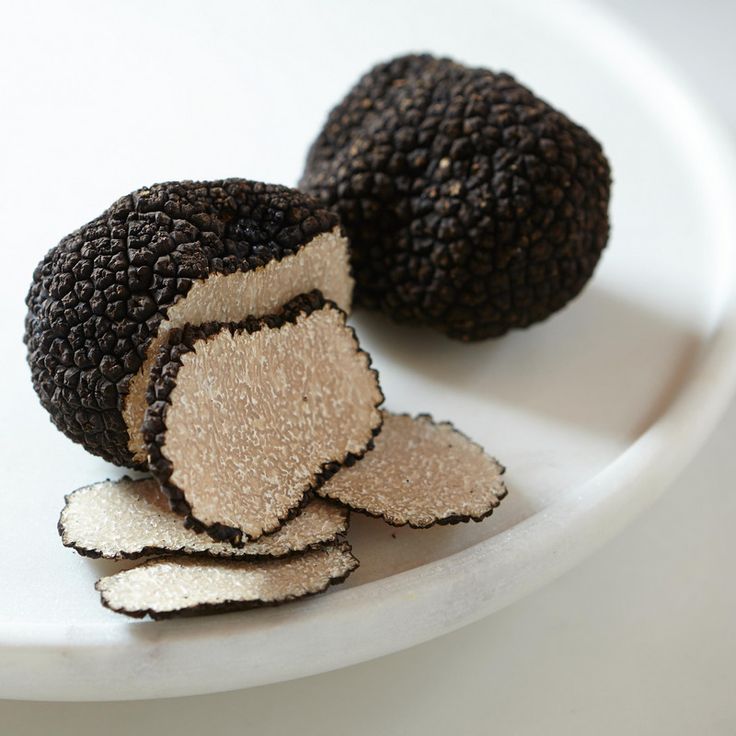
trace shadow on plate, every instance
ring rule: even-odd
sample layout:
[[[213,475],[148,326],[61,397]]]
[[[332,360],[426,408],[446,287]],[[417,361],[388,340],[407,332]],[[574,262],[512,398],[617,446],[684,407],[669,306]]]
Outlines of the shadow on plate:
[[[348,538],[361,565],[348,580],[347,585],[351,586],[358,585],[405,571],[466,549],[483,540],[496,535],[514,526],[535,513],[538,509],[523,493],[511,487],[508,495],[490,517],[481,522],[470,522],[452,525],[439,525],[426,529],[414,529],[407,527],[391,527],[381,520],[352,512]]]
[[[674,396],[691,366],[701,343],[697,332],[682,322],[599,286],[593,286],[560,313],[525,330],[512,331],[500,339],[466,344],[454,341],[428,329],[396,325],[383,316],[358,309],[354,319],[365,346],[379,356],[376,361],[379,372],[381,355],[451,390],[476,396],[479,400],[505,404],[525,413],[537,414],[602,435],[621,432],[623,427],[632,440],[654,422]],[[631,428],[632,402],[636,405],[641,419]],[[387,403],[390,407],[392,396],[388,394]]]

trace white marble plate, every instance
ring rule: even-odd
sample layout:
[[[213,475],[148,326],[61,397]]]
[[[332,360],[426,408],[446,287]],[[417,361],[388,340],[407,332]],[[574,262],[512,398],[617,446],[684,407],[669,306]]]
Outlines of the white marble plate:
[[[220,2],[157,4],[140,1],[123,5],[82,3],[17,6],[0,44],[2,116],[3,165],[0,174],[0,227],[5,283],[0,295],[3,344],[0,416],[3,503],[0,513],[0,696],[45,699],[149,698],[233,689],[302,676],[366,660],[438,636],[512,602],[581,560],[654,499],[689,459],[726,404],[736,377],[736,327],[733,294],[736,192],[734,154],[729,141],[673,73],[617,22],[581,3],[394,2],[242,4]],[[24,296],[33,266],[49,246],[125,192],[155,180],[240,176],[293,183],[298,177],[306,148],[331,104],[373,62],[410,49],[426,49],[511,72],[590,129],[603,141],[614,167],[613,238],[591,286],[573,305],[546,323],[495,342],[466,346],[360,314],[356,324],[380,371],[390,408],[449,418],[507,464],[510,495],[490,521],[423,532],[395,529],[356,517],[352,537],[362,566],[346,586],[314,599],[280,608],[167,623],[134,622],[102,609],[92,583],[112,565],[81,558],[61,546],[55,527],[64,492],[121,471],[93,458],[55,431],[32,393],[21,340]]]

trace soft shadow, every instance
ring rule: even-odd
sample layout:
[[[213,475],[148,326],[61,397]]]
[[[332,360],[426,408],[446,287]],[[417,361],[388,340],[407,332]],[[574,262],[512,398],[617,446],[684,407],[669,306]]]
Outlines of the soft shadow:
[[[459,552],[509,529],[535,513],[538,505],[524,495],[522,491],[512,487],[497,511],[481,523],[471,522],[453,525],[437,526],[427,529],[419,530],[406,527],[392,527],[379,520],[356,513],[351,514],[349,537],[354,553],[361,563],[360,567],[347,581],[347,586],[356,586],[412,569]]]
[[[394,360],[411,371],[455,391],[476,396],[479,400],[506,404],[526,413],[538,414],[599,434],[620,436],[622,429],[633,439],[662,414],[692,366],[702,339],[692,327],[599,286],[591,286],[586,293],[557,315],[526,330],[512,332],[500,339],[467,344],[448,339],[428,329],[395,325],[382,315],[359,310],[354,317],[362,341],[373,355],[380,372],[382,359]]]
[[[98,579],[99,578],[111,575],[135,567],[148,559],[144,557],[136,560],[114,560],[87,558],[88,563]]]

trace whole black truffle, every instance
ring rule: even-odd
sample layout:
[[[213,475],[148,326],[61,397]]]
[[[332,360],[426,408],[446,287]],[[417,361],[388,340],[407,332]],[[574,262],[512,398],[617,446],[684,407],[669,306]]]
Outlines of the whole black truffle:
[[[476,340],[502,335],[511,328],[525,327],[551,315],[579,293],[591,275],[607,242],[610,169],[599,143],[584,130],[506,74],[463,66],[448,59],[410,55],[379,65],[366,74],[331,113],[309,153],[301,187],[338,213],[349,238],[356,286],[356,302],[384,312],[397,321],[428,325],[460,340]]]
[[[146,455],[141,433],[150,369],[170,330],[192,323],[239,321],[248,315],[270,314],[297,295],[317,288],[346,311],[350,306],[352,290],[346,239],[342,236],[336,215],[297,190],[239,179],[206,182],[170,182],[143,188],[118,200],[99,217],[61,240],[36,268],[28,297],[25,340],[35,389],[57,428],[93,453],[117,464],[145,467]]]

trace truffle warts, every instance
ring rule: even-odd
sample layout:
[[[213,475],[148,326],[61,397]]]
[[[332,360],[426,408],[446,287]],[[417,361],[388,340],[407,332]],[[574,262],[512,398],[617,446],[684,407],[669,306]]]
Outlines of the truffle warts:
[[[411,55],[380,64],[365,75],[331,113],[309,153],[301,186],[338,213],[349,238],[358,302],[372,309],[380,309],[397,321],[430,326],[460,340],[477,340],[501,335],[513,328],[521,328],[548,317],[578,294],[592,274],[608,238],[609,165],[598,142],[590,134],[506,74],[463,66],[448,59]]]

